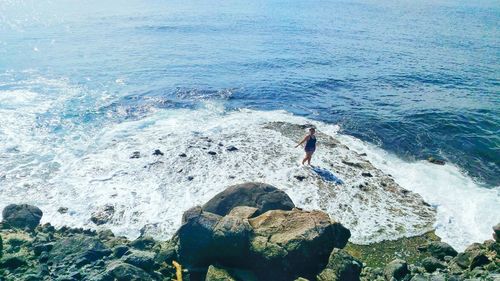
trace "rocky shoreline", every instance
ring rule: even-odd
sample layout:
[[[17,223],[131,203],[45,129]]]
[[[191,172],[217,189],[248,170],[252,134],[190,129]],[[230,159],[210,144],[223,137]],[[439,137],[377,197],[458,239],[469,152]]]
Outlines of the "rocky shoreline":
[[[95,280],[265,280],[316,280],[320,281],[391,280],[500,280],[500,225],[494,226],[494,239],[472,244],[464,252],[460,253],[431,233],[412,238],[405,238],[366,245],[359,245],[348,243],[351,233],[345,226],[333,220],[323,211],[308,211],[297,208],[285,192],[270,185],[259,183],[247,183],[229,187],[201,206],[195,206],[184,213],[181,226],[171,240],[160,241],[144,235],[134,240],[114,235],[110,230],[93,230],[63,227],[57,229],[48,223],[39,226],[43,213],[39,208],[25,204],[8,206],[2,211],[3,220],[0,226],[0,280]]]

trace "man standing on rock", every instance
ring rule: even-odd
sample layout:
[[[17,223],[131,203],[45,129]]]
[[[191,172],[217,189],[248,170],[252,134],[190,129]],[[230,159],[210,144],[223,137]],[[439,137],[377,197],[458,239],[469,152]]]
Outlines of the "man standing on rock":
[[[303,160],[302,159],[302,164],[304,164],[307,160],[308,165],[310,165],[311,160],[312,156],[315,151],[316,147],[316,142],[317,140],[315,136],[315,128],[310,128],[309,130],[309,134],[306,135],[300,143],[295,146],[296,147],[300,146],[301,145],[305,142],[306,144],[304,149],[306,154]]]

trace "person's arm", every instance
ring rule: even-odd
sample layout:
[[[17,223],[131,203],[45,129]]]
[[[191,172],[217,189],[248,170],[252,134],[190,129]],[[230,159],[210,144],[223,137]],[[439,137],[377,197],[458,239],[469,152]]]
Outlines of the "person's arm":
[[[297,147],[301,145],[308,140],[310,136],[308,135],[306,135],[301,142],[296,145],[295,147]]]

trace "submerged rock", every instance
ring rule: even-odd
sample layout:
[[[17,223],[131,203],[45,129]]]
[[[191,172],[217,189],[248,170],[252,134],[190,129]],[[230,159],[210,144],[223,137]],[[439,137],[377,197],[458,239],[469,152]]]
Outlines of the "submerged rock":
[[[231,145],[232,146],[228,146],[226,149],[226,150],[231,152],[240,150],[236,147]]]
[[[227,189],[216,195],[203,206],[203,210],[220,215],[227,215],[235,206],[248,206],[257,208],[256,216],[270,210],[274,210],[278,209],[283,210],[290,210],[295,206],[289,196],[284,192],[271,185],[260,183],[253,183],[246,183],[228,187]]]
[[[18,228],[22,229],[27,228],[32,230],[37,227],[44,213],[37,207],[31,205],[25,204],[10,204],[4,208],[2,214],[3,220],[3,224],[14,228]]]
[[[155,150],[154,151],[152,155],[155,156],[163,156],[164,154],[161,150],[157,149]]]
[[[134,151],[133,154],[128,158],[133,159],[141,158],[139,157],[141,156],[139,151]]]
[[[115,212],[115,209],[113,205],[111,205],[107,204],[101,208],[97,211],[92,213],[90,220],[97,225],[101,225],[106,223],[110,221]]]
[[[303,181],[306,177],[301,175],[297,175],[293,177],[300,181]]]
[[[433,157],[429,157],[427,160],[428,162],[439,165],[445,165],[446,162],[444,160],[435,158]]]

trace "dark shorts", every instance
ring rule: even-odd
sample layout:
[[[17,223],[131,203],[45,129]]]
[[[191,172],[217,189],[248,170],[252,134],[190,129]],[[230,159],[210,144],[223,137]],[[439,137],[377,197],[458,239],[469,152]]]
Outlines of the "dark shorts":
[[[305,152],[311,154],[315,152],[315,148],[310,149],[312,148],[307,148],[306,147]]]

